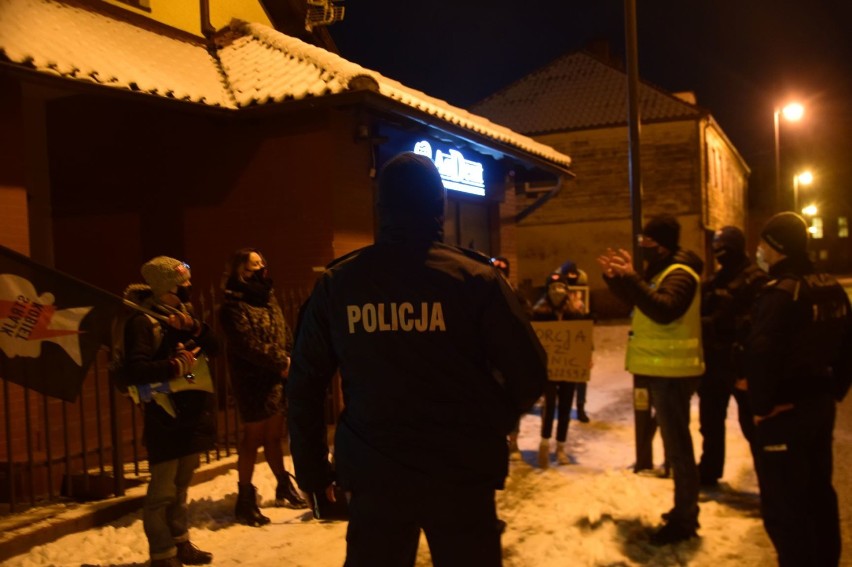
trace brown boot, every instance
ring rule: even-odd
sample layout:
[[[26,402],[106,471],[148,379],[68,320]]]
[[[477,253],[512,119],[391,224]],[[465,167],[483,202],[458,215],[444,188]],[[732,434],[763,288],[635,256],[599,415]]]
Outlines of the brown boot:
[[[202,565],[211,563],[213,557],[212,553],[201,550],[189,541],[176,543],[177,549],[177,558],[183,565]]]

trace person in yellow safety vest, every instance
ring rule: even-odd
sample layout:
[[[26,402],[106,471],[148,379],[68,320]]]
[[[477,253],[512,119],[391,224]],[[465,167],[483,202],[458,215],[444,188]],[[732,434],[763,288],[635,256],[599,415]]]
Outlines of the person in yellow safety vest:
[[[689,539],[697,535],[699,478],[689,426],[690,416],[690,400],[704,371],[700,310],[700,283],[703,261],[694,253],[679,247],[680,223],[668,213],[651,217],[638,237],[644,263],[644,272],[641,276],[634,271],[632,255],[625,249],[609,250],[598,258],[606,284],[613,293],[633,307],[632,325],[627,348],[626,367],[641,382],[647,385],[659,425],[667,460],[674,472],[674,508],[663,514],[664,524],[649,537],[653,545],[664,545]]]

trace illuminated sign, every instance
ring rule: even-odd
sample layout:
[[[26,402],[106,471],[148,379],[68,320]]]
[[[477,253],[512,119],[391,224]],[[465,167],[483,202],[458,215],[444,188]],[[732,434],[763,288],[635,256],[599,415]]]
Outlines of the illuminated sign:
[[[451,148],[447,154],[438,149],[433,153],[431,145],[428,141],[420,141],[414,145],[414,153],[426,156],[434,162],[440,174],[445,189],[458,191],[481,196],[485,196],[485,188],[483,174],[483,164],[465,159],[461,152]]]

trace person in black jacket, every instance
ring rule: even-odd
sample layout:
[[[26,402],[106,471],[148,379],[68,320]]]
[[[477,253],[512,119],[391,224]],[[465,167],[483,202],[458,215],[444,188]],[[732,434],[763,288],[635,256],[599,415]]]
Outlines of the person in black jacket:
[[[379,176],[377,209],[379,231],[376,243],[330,263],[301,311],[287,388],[292,451],[298,484],[306,491],[334,500],[334,482],[350,494],[346,566],[414,566],[421,528],[425,532],[434,565],[501,565],[500,524],[495,511],[495,490],[503,487],[508,470],[507,436],[518,417],[540,397],[546,377],[546,355],[509,283],[489,262],[489,258],[442,243],[445,194],[440,175],[430,158],[407,151],[389,160]],[[337,422],[334,449],[334,472],[328,458],[324,404],[329,383],[337,370],[341,374],[344,408]]]
[[[275,505],[300,509],[308,507],[295,488],[285,468],[282,442],[285,431],[286,401],[284,386],[289,369],[292,335],[273,291],[272,282],[265,260],[256,248],[242,248],[232,255],[225,275],[223,299],[219,314],[226,339],[232,389],[242,421],[242,433],[238,449],[238,496],[235,508],[235,518],[240,522],[257,528],[270,522],[269,518],[261,513],[258,507],[256,491],[252,481],[258,449],[263,446],[266,461],[277,480]]]
[[[189,540],[187,509],[187,494],[194,470],[199,466],[199,454],[214,447],[216,423],[213,395],[206,391],[189,389],[182,391],[157,394],[143,404],[144,420],[144,440],[148,455],[150,478],[143,509],[143,526],[148,540],[152,567],[177,567],[210,563],[213,555],[195,547]],[[138,313],[127,321],[124,336],[127,378],[130,384],[143,392],[146,385],[166,382],[195,373],[208,372],[204,357],[217,355],[220,343],[207,325],[194,317],[190,300],[191,283],[189,266],[182,261],[160,255],[143,265],[141,271],[147,285],[134,284],[125,291],[126,298],[163,317],[164,323],[144,313]]]
[[[650,537],[653,545],[666,545],[697,536],[699,481],[690,429],[690,400],[705,369],[701,344],[700,297],[699,285],[703,262],[696,254],[679,247],[680,225],[676,218],[666,213],[652,217],[643,227],[639,242],[645,261],[645,270],[642,277],[634,271],[631,254],[622,248],[617,252],[610,249],[598,259],[607,285],[613,293],[634,307],[626,360],[627,370],[634,374],[637,384],[648,388],[662,437],[665,454],[674,474],[674,507],[662,516],[666,523]]]
[[[724,226],[713,235],[712,250],[720,268],[702,284],[702,338],[706,369],[698,387],[700,432],[703,438],[702,453],[698,466],[701,486],[715,487],[723,474],[725,458],[725,422],[730,398],[733,394],[737,402],[740,427],[749,444],[753,442],[754,424],[745,391],[734,387],[738,380],[744,377],[741,352],[748,330],[748,313],[757,294],[769,279],[768,275],[751,261],[746,252],[745,234],[735,226]]]
[[[807,254],[808,233],[806,221],[794,212],[782,212],[769,219],[763,228],[756,261],[764,265],[772,279],[759,294],[752,309],[752,329],[746,344],[746,373],[748,394],[756,425],[754,458],[758,477],[764,526],[776,549],[780,566],[837,566],[841,555],[838,501],[832,483],[832,444],[836,405],[846,394],[852,381],[852,309],[843,288],[830,275],[816,272]]]

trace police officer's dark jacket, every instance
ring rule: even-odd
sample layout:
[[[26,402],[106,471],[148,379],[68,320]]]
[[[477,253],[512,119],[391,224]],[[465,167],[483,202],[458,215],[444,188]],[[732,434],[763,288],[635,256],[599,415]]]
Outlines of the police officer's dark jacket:
[[[349,489],[382,487],[394,482],[502,487],[507,471],[507,435],[516,419],[540,396],[546,377],[546,357],[511,287],[486,258],[442,243],[442,218],[382,209],[382,188],[380,180],[379,212],[381,225],[376,243],[333,262],[320,278],[301,313],[287,388],[292,451],[298,482],[302,490],[322,491],[330,482],[323,410],[327,387],[336,370],[340,370],[345,408],[337,424],[334,459],[338,483]]]
[[[839,399],[844,396],[852,379],[852,310],[843,288],[828,274],[814,273],[812,264],[805,255],[788,257],[771,266],[770,273],[772,279],[759,294],[752,309],[752,329],[746,345],[746,369],[750,402],[755,415],[768,415],[775,406],[797,402],[813,397],[830,395]]]

